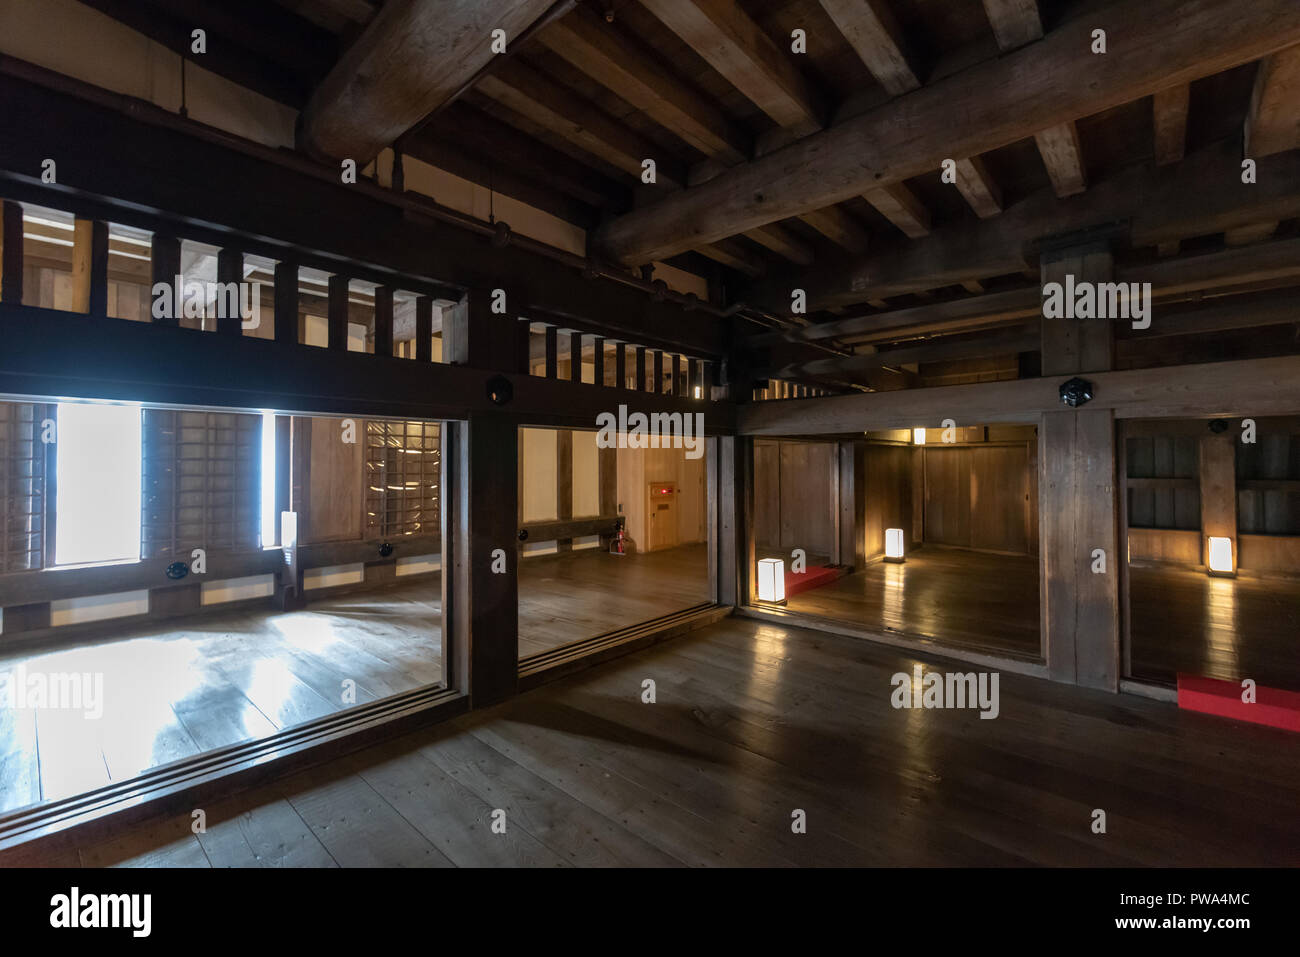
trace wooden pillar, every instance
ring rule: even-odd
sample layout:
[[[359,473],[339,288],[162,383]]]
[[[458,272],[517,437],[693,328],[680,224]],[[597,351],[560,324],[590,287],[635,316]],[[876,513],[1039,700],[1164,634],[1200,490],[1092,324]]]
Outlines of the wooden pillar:
[[[280,516],[282,512],[291,510],[293,477],[292,470],[292,417],[287,415],[276,415],[274,419],[275,427],[275,465],[276,469],[275,488],[275,544],[281,544],[280,533]]]
[[[1235,574],[1238,562],[1236,481],[1235,460],[1237,439],[1231,430],[1221,434],[1206,434],[1200,439],[1198,462],[1201,510],[1202,563],[1209,567],[1208,541],[1209,537],[1227,537],[1231,543],[1232,553],[1232,572],[1218,574]]]
[[[1113,368],[1114,319],[1043,318],[1041,322],[1042,376],[1072,375],[1089,372],[1107,371]],[[1075,284],[1080,282],[1099,283],[1112,281],[1113,259],[1108,245],[1104,243],[1091,243],[1086,245],[1044,250],[1041,259],[1041,280],[1044,287],[1051,283],[1067,284],[1067,276],[1072,276]]]
[[[281,260],[276,263],[274,274],[274,338],[277,342],[295,344],[299,342],[298,335],[299,302],[298,291],[298,263],[294,260]]]
[[[218,295],[218,310],[226,313],[216,318],[216,331],[221,334],[238,336],[242,334],[242,319],[240,305],[242,298],[239,292],[239,285],[243,280],[243,252],[232,248],[223,248],[218,252],[217,267],[217,282],[228,288],[228,284],[233,284],[235,291],[233,297],[233,315],[230,307],[232,297],[228,295]]]
[[[557,521],[570,521],[573,517],[573,431],[564,428],[556,433],[556,490],[557,494],[556,505]],[[572,538],[557,539],[557,550],[563,552],[572,550]]]
[[[330,277],[328,283],[328,348],[332,350],[346,351],[348,347],[349,283],[348,277],[336,274]]]
[[[528,372],[527,352],[519,349],[519,321],[511,314],[494,314],[491,310],[491,295],[487,289],[473,289],[464,300],[450,309],[444,309],[442,327],[443,361],[473,368],[513,373]],[[554,332],[549,326],[548,333]]]
[[[74,227],[74,241],[72,267],[72,310],[98,316],[107,315],[107,285],[108,227],[106,222],[76,219]]]
[[[374,334],[374,354],[387,357],[393,357],[393,333],[394,309],[393,288],[379,285],[374,292],[375,311]]]
[[[716,602],[735,606],[752,602],[754,555],[752,534],[753,494],[751,471],[752,439],[745,436],[719,436],[716,440],[718,450],[716,467],[710,477],[710,487],[717,489],[716,501],[717,581]]]
[[[596,386],[605,386],[605,339],[600,337],[593,337],[593,358],[594,370],[593,381]]]
[[[553,326],[547,326],[544,333],[545,339],[545,377],[549,379],[558,379],[558,329]]]
[[[865,440],[842,440],[838,444],[838,556],[832,556],[832,563],[848,566],[850,570],[864,568],[866,561],[865,553],[866,483],[866,447]]]
[[[635,349],[635,391],[642,392],[646,391],[645,354],[645,348],[638,345]]]
[[[617,485],[617,449],[613,447],[597,449],[599,513],[602,517],[618,514]],[[612,535],[601,535],[601,547],[608,549]]]
[[[432,362],[432,318],[433,300],[427,296],[420,296],[416,298],[415,313],[415,357],[418,362]]]
[[[465,649],[463,665],[448,674],[469,691],[475,708],[504,699],[516,693],[518,669],[518,566],[517,530],[518,502],[517,466],[518,446],[515,422],[509,417],[496,413],[472,414],[468,422],[448,424],[452,440],[444,454],[451,452],[454,478],[448,526],[452,536],[452,598],[444,616],[444,626],[452,637],[452,647]]]
[[[0,254],[0,300],[15,304],[21,304],[23,293],[23,236],[22,205],[16,202],[4,200],[0,212],[3,217]]]
[[[627,385],[626,380],[626,360],[627,344],[622,342],[615,343],[615,387],[619,389],[626,389]]]
[[[569,334],[570,372],[570,381],[576,383],[582,383],[582,348],[583,336],[581,332],[574,331]]]
[[[1120,674],[1119,584],[1123,560],[1117,523],[1115,425],[1111,410],[1067,407],[1041,416],[1039,477],[1040,589],[1043,646],[1051,678],[1116,692]],[[1109,369],[1112,363],[1113,319],[1042,319],[1042,365],[1044,376],[1065,376]],[[1043,253],[1042,282],[1065,282],[1065,275],[1074,275],[1075,281],[1106,282],[1112,280],[1112,258],[1105,245],[1089,244]]]

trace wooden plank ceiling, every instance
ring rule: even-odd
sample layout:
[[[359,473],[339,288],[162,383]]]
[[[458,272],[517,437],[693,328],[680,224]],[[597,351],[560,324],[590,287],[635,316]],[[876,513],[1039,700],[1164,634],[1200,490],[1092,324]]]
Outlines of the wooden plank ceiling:
[[[756,364],[817,381],[801,359],[879,388],[879,375],[855,378],[854,370],[890,364],[847,354],[906,346],[949,333],[999,335],[966,351],[978,357],[998,342],[1022,345],[1038,282],[1036,241],[1105,222],[1130,224],[1118,241],[1117,268],[1288,240],[1297,234],[1300,188],[1295,157],[1300,137],[1300,8],[1293,0],[1153,0],[1139,4],[1113,0],[498,0],[277,0],[276,5],[237,0],[89,0],[90,4],[158,36],[205,17],[224,39],[215,68],[304,110],[304,147],[318,154],[370,157],[386,144],[587,228],[596,254],[634,270],[658,259],[705,276],[728,304],[739,303],[789,326],[756,342],[776,351]],[[1258,193],[1235,189],[1243,148],[1262,165]],[[483,34],[495,25],[508,29],[508,55],[483,56]],[[807,291],[808,315],[791,315],[791,289]],[[1300,281],[1284,268],[1264,280],[1270,287]],[[813,341],[846,361],[799,350]],[[655,161],[656,183],[641,182],[646,159]],[[954,183],[940,177],[941,160],[953,160]],[[944,343],[943,356],[964,355],[959,341]],[[1098,28],[1106,30],[1106,53],[1093,50]],[[807,52],[791,52],[796,34]]]

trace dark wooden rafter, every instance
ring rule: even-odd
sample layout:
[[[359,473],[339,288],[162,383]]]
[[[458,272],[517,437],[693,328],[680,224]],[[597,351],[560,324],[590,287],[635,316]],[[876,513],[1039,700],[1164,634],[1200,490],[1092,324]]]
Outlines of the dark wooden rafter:
[[[1212,0],[1157,0],[1143,5],[1111,4],[1088,17],[1066,23],[1042,40],[934,83],[718,176],[696,188],[618,218],[601,229],[597,238],[609,254],[627,263],[644,262],[847,199],[870,188],[883,188],[938,169],[944,159],[977,155],[1192,79],[1231,68],[1300,42],[1300,10],[1286,0],[1266,0],[1239,11]],[[1122,55],[1097,56],[1090,51],[1092,29],[1105,24],[1133,40]],[[1084,72],[1092,79],[1085,85],[1074,81]]]

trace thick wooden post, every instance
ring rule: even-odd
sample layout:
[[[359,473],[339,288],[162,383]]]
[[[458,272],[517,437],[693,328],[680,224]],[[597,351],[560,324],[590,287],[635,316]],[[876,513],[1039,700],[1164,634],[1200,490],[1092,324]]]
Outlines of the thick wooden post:
[[[716,476],[717,500],[717,550],[718,568],[716,601],[722,604],[740,605],[750,603],[754,561],[753,538],[749,533],[753,510],[753,491],[750,479],[752,446],[752,439],[744,436],[720,436],[716,439],[718,450]]]
[[[2,250],[0,250],[0,300],[15,304],[20,304],[23,296],[23,236],[22,205],[16,202],[5,200],[0,208],[0,213],[3,217]]]
[[[77,219],[74,226],[74,240],[72,270],[72,310],[102,317],[107,314],[107,287],[108,227],[106,222]]]
[[[1198,461],[1201,510],[1202,563],[1209,567],[1208,538],[1213,537],[1227,537],[1231,544],[1231,573],[1235,573],[1238,564],[1236,482],[1235,461],[1237,438],[1230,432],[1203,435],[1200,441]]]
[[[298,263],[293,260],[281,260],[276,263],[274,274],[274,337],[277,342],[294,344],[298,343],[299,307],[298,284]]]
[[[838,443],[838,554],[831,562],[847,566],[851,569],[860,569],[865,566],[866,469],[866,448],[864,440],[843,440]]]
[[[394,309],[393,288],[385,286],[376,287],[374,297],[375,307],[374,336],[374,354],[388,357],[393,357],[393,335]]]
[[[484,413],[450,426],[455,477],[451,522],[453,545],[453,597],[449,609],[454,647],[467,649],[465,666],[455,677],[468,686],[475,707],[504,699],[516,693],[518,668],[518,552],[517,543],[518,487],[516,478],[518,449],[515,422],[504,414]]]
[[[243,280],[243,254],[239,249],[223,248],[218,252],[217,269],[217,282],[227,288],[232,284],[235,290],[233,296],[221,294],[218,298],[218,309],[226,313],[216,318],[216,332],[225,335],[242,335],[241,295],[238,288]],[[229,308],[233,303],[234,309]]]
[[[597,449],[599,512],[602,517],[616,514],[618,509],[617,490],[617,449],[613,447]],[[602,548],[608,549],[612,535],[602,535],[601,540]]]
[[[432,316],[433,302],[431,298],[426,296],[420,296],[416,298],[415,313],[415,360],[422,362],[432,362]]]
[[[1039,503],[1042,638],[1049,674],[1055,679],[1116,692],[1120,673],[1119,586],[1122,556],[1117,522],[1115,424],[1111,410],[1063,409],[1043,414],[1040,422]],[[1066,376],[1109,369],[1112,363],[1113,319],[1042,319],[1042,367],[1044,376]],[[1043,254],[1042,282],[1065,282],[1065,275],[1073,275],[1076,282],[1108,282],[1112,276],[1110,251],[1104,246],[1089,244]]]
[[[330,277],[328,283],[328,349],[346,351],[348,347],[348,326],[349,308],[348,297],[349,291],[348,286],[349,282],[346,276],[337,274]]]
[[[557,430],[556,441],[556,511],[557,521],[567,521],[573,519],[573,432],[567,429]],[[557,551],[564,552],[572,550],[572,538],[557,539]]]

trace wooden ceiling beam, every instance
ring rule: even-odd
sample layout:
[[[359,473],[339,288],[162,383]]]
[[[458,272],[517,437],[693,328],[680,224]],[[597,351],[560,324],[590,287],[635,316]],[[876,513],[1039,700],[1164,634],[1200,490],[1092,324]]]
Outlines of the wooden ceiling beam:
[[[1234,67],[1300,42],[1300,7],[1291,0],[1259,0],[1247,6],[1230,6],[1216,0],[1151,0],[1142,4],[1114,3],[1066,24],[1042,40],[1000,58],[984,62],[722,174],[704,184],[614,219],[598,232],[598,243],[608,255],[629,265],[664,258],[698,245],[816,209],[938,169],[945,158],[976,155],[1023,140],[1039,131],[1138,99],[1170,86]],[[1127,39],[1123,55],[1097,56],[1090,51],[1092,30],[1103,24]]]
[[[353,158],[360,168],[430,114],[456,97],[498,54],[492,51],[492,30],[505,30],[507,45],[548,13],[554,0],[451,0],[437,4],[413,0],[391,0],[384,4],[314,92],[300,119],[300,144],[314,157]]]
[[[920,88],[921,82],[901,29],[886,0],[819,0],[822,7],[857,54],[877,82],[891,95],[898,96]]]
[[[988,218],[1000,214],[1003,208],[1002,194],[1000,188],[987,169],[980,157],[976,156],[956,162],[956,186],[976,214],[981,218]]]
[[[808,376],[845,376],[885,367],[925,362],[961,360],[1009,355],[1039,350],[1040,338],[1037,329],[1026,327],[975,338],[937,341],[887,350],[870,352],[849,356],[821,358],[758,372],[758,378],[800,378]]]
[[[902,183],[895,183],[884,187],[867,191],[862,197],[906,235],[911,238],[926,236],[930,232],[931,220],[929,211],[908,187]]]
[[[701,152],[732,164],[744,162],[751,148],[750,138],[715,106],[691,87],[677,78],[643,48],[597,17],[594,12],[580,7],[565,17],[549,25],[537,35],[538,41],[593,79]],[[640,262],[667,257],[643,257]]]
[[[777,224],[770,225],[747,231],[743,235],[773,252],[793,262],[803,265],[812,264],[814,257],[813,250],[788,229]]]
[[[802,136],[820,129],[825,120],[825,108],[818,93],[798,69],[790,55],[782,51],[752,18],[733,0],[640,0],[644,6],[779,126]]]
[[[802,214],[799,218],[826,238],[848,251],[861,254],[867,250],[869,243],[869,233],[848,213],[836,205]]]
[[[1255,158],[1300,147],[1300,44],[1278,52],[1264,59],[1260,64],[1245,125],[1246,155]]]
[[[1036,132],[1034,138],[1058,198],[1065,198],[1085,191],[1087,187],[1086,171],[1084,167],[1076,123],[1070,121]]]
[[[640,185],[644,160],[655,160],[657,184],[674,190],[685,185],[685,171],[673,157],[641,135],[602,111],[592,103],[519,59],[513,59],[502,64],[475,85],[476,90],[635,178],[634,183]]]
[[[1189,84],[1181,84],[1156,92],[1153,96],[1154,154],[1157,165],[1168,165],[1182,160],[1185,154],[1187,121],[1190,90]]]
[[[789,290],[796,286],[807,290],[809,311],[845,305],[978,279],[1019,272],[1036,264],[1033,240],[1105,224],[1125,224],[1128,243],[1134,247],[1149,246],[1300,216],[1300,153],[1289,151],[1259,160],[1257,184],[1242,184],[1240,141],[1228,139],[1193,152],[1175,166],[1159,168],[1148,162],[1132,166],[1095,185],[1087,194],[1063,200],[1045,188],[1007,208],[1002,215],[991,219],[953,223],[934,231],[931,235],[853,262],[770,276],[739,295],[755,306],[782,315],[790,310]]]
[[[768,272],[766,264],[762,257],[751,252],[733,240],[723,240],[716,243],[700,245],[695,251],[714,261],[744,274],[752,278]]]

